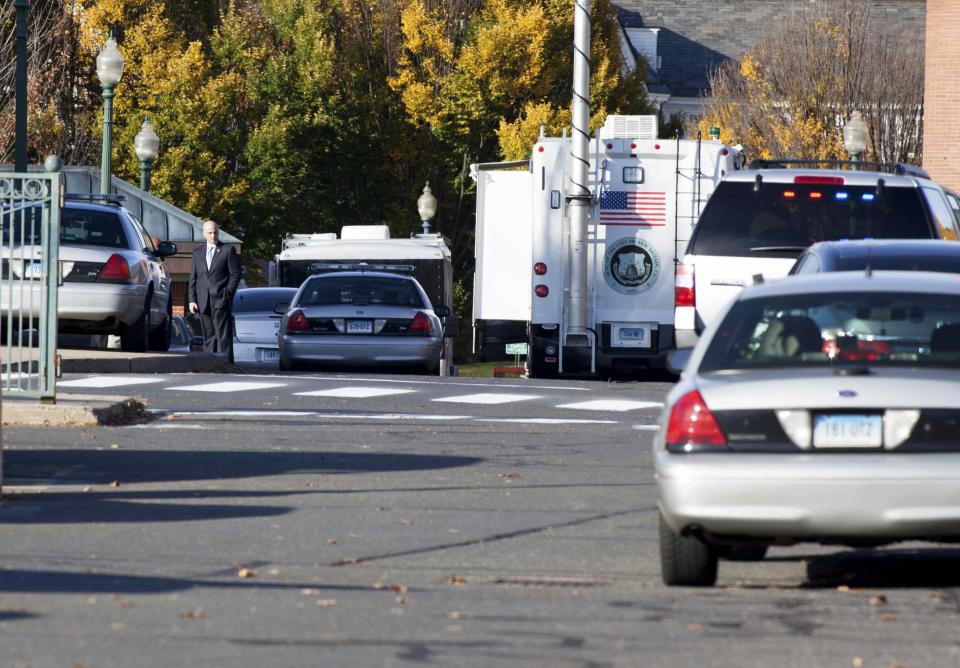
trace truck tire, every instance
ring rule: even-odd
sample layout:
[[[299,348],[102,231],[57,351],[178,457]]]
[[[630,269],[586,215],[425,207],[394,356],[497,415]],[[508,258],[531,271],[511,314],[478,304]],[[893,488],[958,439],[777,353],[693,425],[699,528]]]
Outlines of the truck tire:
[[[531,378],[535,378],[554,379],[558,377],[558,372],[559,366],[557,362],[547,362],[545,358],[548,357],[558,358],[558,351],[553,355],[548,355],[546,351],[547,346],[551,345],[557,348],[557,342],[551,338],[534,335],[530,338],[527,361],[528,375]]]
[[[170,297],[168,297],[166,312],[166,317],[164,323],[159,327],[150,332],[149,337],[149,349],[153,351],[165,352],[169,350],[171,337],[172,321],[172,305]]]
[[[122,325],[120,329],[121,346],[121,350],[127,352],[146,352],[148,349],[150,336],[149,325],[149,307],[152,295],[148,292],[143,311],[138,319],[131,325]]]
[[[679,535],[665,521],[659,514],[659,542],[662,579],[667,586],[690,586],[709,587],[714,585],[717,579],[718,551],[694,535]]]

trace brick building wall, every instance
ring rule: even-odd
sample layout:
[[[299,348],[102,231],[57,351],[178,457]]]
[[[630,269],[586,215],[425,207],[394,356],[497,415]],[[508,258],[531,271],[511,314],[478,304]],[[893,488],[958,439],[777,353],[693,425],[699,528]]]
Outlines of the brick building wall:
[[[933,178],[956,191],[960,191],[960,0],[927,0],[926,31],[923,165]]]

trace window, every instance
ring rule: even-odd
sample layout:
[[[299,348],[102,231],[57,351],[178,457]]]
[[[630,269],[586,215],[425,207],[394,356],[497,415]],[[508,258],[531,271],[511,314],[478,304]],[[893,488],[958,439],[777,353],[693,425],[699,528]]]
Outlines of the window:
[[[934,188],[924,187],[923,190],[930,207],[933,217],[940,231],[940,236],[947,239],[956,240],[960,237],[958,233],[956,220],[952,211],[945,200],[940,191]]]
[[[289,289],[287,290],[262,290],[238,292],[235,296],[232,309],[234,313],[255,312],[273,312],[277,305],[281,303],[289,304],[297,290]]]
[[[640,184],[644,183],[644,169],[641,167],[623,167],[623,182],[631,184]]]
[[[86,245],[115,248],[128,248],[128,243],[121,219],[117,213],[109,211],[64,208],[61,212],[61,242],[70,245]]]
[[[347,304],[359,306],[365,305],[401,306],[425,309],[426,305],[412,280],[400,278],[358,275],[360,276],[328,276],[312,278],[305,286],[297,305],[302,307],[311,306],[323,306]]]

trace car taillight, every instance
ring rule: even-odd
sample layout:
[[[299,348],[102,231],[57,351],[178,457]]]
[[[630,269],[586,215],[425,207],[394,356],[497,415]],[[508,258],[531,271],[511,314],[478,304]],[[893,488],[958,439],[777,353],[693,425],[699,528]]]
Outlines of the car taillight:
[[[131,276],[128,264],[125,258],[118,254],[112,254],[109,258],[100,271],[97,280],[107,282],[130,282]]]
[[[428,316],[420,310],[413,319],[407,329],[407,335],[412,335],[429,336],[432,332],[431,324]]]
[[[672,408],[669,420],[666,440],[668,446],[679,446],[683,447],[697,445],[727,446],[727,439],[698,391],[694,390],[686,394],[677,401]]]
[[[533,270],[536,275],[545,275],[547,272],[547,265],[542,262],[538,262],[534,264]]]
[[[845,181],[844,177],[820,176],[801,176],[803,175],[794,177],[793,182],[796,184],[808,184],[831,185],[844,185]]]
[[[549,290],[548,286],[544,285],[538,285],[534,287],[534,291],[537,297],[544,298],[548,296]]]
[[[289,315],[287,322],[286,329],[287,334],[288,333],[308,332],[312,330],[308,319],[302,311],[298,309]]]
[[[675,284],[675,307],[690,307],[695,306],[695,275],[694,266],[681,264],[677,268]]]

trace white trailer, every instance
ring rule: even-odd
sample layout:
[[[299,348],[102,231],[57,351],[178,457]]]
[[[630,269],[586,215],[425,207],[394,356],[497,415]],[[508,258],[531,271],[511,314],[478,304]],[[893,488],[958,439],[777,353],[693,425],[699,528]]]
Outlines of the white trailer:
[[[274,257],[269,284],[288,287],[299,287],[307,277],[316,272],[336,270],[336,265],[352,265],[363,263],[380,266],[389,272],[393,266],[396,270],[412,275],[421,285],[434,306],[445,305],[453,312],[453,286],[451,252],[446,240],[439,234],[416,234],[409,238],[391,238],[389,228],[383,225],[342,226],[340,238],[334,233],[302,234],[289,234],[283,239],[281,253]],[[444,353],[441,362],[441,376],[454,372],[452,338],[456,336],[459,324],[454,314],[442,319],[446,336]],[[317,268],[317,264],[327,264],[326,268]]]
[[[473,165],[472,174],[477,182],[476,266],[473,315],[476,340],[528,341],[527,365],[530,376],[585,375],[664,366],[666,354],[674,345],[674,272],[702,207],[721,177],[739,167],[740,152],[715,141],[657,139],[654,116],[610,116],[589,144],[588,197],[571,194],[569,173],[571,142],[567,137],[540,137],[529,161]],[[587,235],[578,253],[571,227],[571,201],[587,204]],[[584,308],[571,296],[586,296],[586,337],[569,323],[572,310]],[[577,254],[586,254],[585,285],[575,285],[581,272],[572,270]]]

